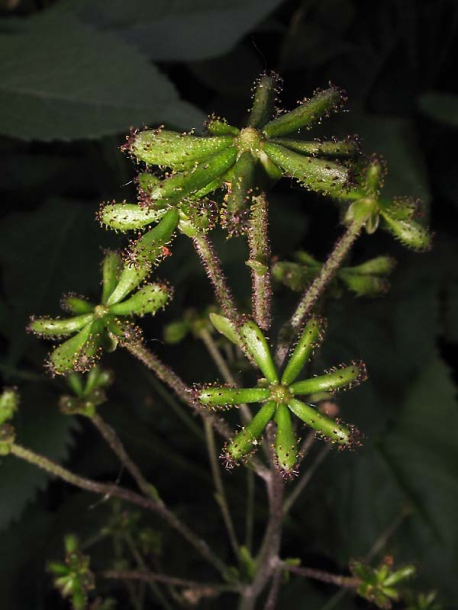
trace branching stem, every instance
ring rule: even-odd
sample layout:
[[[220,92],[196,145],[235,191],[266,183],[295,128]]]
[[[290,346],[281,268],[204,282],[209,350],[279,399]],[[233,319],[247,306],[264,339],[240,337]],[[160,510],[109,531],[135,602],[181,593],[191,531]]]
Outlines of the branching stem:
[[[213,552],[205,541],[200,538],[166,507],[162,501],[158,499],[146,498],[115,484],[108,484],[90,480],[75,474],[49,459],[15,443],[11,445],[11,453],[17,457],[36,466],[76,487],[104,496],[108,498],[114,496],[153,512],[160,516],[174,529],[178,532],[218,571],[225,576],[228,572],[227,566]]]
[[[344,233],[336,243],[333,250],[322,267],[319,274],[303,294],[290,320],[284,325],[280,331],[279,340],[276,353],[276,360],[279,367],[283,363],[287,354],[291,342],[299,332],[307,317],[311,312],[318,299],[321,295],[337,271],[359,235],[361,230],[361,224],[355,222],[348,225]]]

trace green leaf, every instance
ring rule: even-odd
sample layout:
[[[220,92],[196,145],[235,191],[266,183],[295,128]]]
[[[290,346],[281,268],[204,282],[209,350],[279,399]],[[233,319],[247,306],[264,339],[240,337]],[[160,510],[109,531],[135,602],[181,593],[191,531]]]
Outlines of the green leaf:
[[[105,2],[105,0],[85,0],[79,3],[79,12],[85,19],[90,20],[105,29],[109,28],[118,32],[129,42],[137,46],[155,61],[188,61],[205,59],[223,54],[228,51],[256,25],[283,2],[283,0],[192,0],[175,0],[171,2],[164,0],[132,0],[128,3],[122,2]],[[67,4],[72,11],[74,2]]]
[[[381,450],[393,475],[414,509],[423,520],[425,525],[432,530],[445,547],[456,548],[458,541],[458,525],[455,508],[458,504],[458,474],[456,468],[458,461],[458,411],[455,398],[456,390],[446,366],[439,356],[433,356],[425,365],[410,387],[401,411],[391,432],[386,436],[381,444]]]
[[[21,416],[16,418],[15,424],[17,435],[17,442],[45,455],[50,458],[59,461],[67,457],[69,447],[73,439],[71,432],[76,429],[77,423],[75,418],[66,417],[60,414],[57,408],[56,397],[46,385],[37,383],[21,388]],[[0,530],[13,521],[18,519],[26,506],[34,497],[38,490],[44,489],[49,479],[48,474],[31,465],[10,456],[2,459],[0,465],[0,487],[2,491],[0,495]]]
[[[458,95],[444,93],[430,92],[420,96],[419,101],[419,107],[422,112],[430,118],[453,127],[458,128]]]
[[[152,123],[167,123],[188,128],[200,125],[204,117],[191,105],[180,101],[175,87],[143,55],[110,33],[98,31],[68,14],[50,11],[44,15],[24,21],[27,27],[18,33],[0,36],[0,133],[21,139],[58,140],[96,138],[129,130],[130,126]]]

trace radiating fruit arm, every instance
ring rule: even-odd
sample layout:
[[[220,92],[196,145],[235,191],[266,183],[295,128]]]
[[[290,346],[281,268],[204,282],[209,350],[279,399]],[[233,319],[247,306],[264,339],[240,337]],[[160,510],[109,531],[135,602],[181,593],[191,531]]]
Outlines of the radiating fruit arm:
[[[276,409],[275,420],[277,425],[276,440],[276,444],[275,448],[279,468],[286,474],[292,474],[294,466],[297,461],[297,443],[296,436],[293,429],[290,412],[288,408],[285,404],[279,404]]]
[[[319,392],[330,392],[345,388],[348,388],[355,384],[359,383],[366,379],[366,371],[364,363],[355,363],[350,366],[344,366],[326,374],[297,382],[290,385],[291,391],[296,395],[302,395],[311,394]]]
[[[298,418],[328,439],[339,444],[346,445],[351,444],[352,438],[352,433],[350,429],[321,413],[316,409],[296,399],[291,399],[288,403],[288,407]]]
[[[246,403],[252,403],[261,402],[267,399],[271,391],[267,388],[237,388],[215,387],[208,387],[197,392],[197,399],[203,404],[207,406],[217,406],[236,405]]]
[[[252,108],[251,108],[247,123],[248,126],[260,129],[270,120],[274,112],[276,99],[278,92],[278,86],[281,80],[275,73],[271,72],[270,74],[263,74],[259,79],[256,84]]]
[[[99,213],[98,218],[101,224],[114,230],[127,231],[140,229],[154,222],[158,222],[165,214],[167,210],[157,210],[134,204],[120,203],[122,204],[109,204],[102,207]]]
[[[269,138],[286,136],[296,132],[302,128],[307,127],[326,116],[330,114],[330,112],[338,109],[344,100],[344,93],[336,87],[332,87],[326,90],[316,92],[312,98],[303,102],[296,108],[290,112],[281,115],[268,123],[263,127],[263,131]]]
[[[181,170],[191,166],[201,160],[212,156],[230,146],[233,142],[233,137],[229,135],[206,137],[197,136],[186,133],[182,133],[161,129],[155,130],[148,130],[136,133],[131,136],[122,148],[138,160],[150,165],[169,167],[176,170]]]
[[[250,423],[237,433],[233,440],[226,445],[222,456],[228,464],[238,461],[249,453],[253,448],[269,422],[272,418],[276,409],[276,405],[272,400],[264,404],[253,418]]]
[[[295,348],[290,358],[281,378],[281,384],[290,385],[296,379],[305,364],[310,358],[313,352],[320,344],[323,338],[326,323],[324,319],[313,315],[307,323]]]

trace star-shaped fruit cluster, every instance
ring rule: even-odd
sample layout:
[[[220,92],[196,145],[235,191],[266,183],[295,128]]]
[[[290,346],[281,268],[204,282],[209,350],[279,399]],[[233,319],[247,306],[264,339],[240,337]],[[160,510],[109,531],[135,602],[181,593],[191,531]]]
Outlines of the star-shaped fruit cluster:
[[[124,231],[140,229],[156,221],[162,211],[174,207],[180,211],[179,228],[189,235],[196,226],[204,230],[211,226],[214,209],[206,196],[221,188],[226,189],[220,216],[221,223],[231,234],[245,232],[252,197],[273,184],[283,176],[296,179],[304,188],[338,197],[348,189],[350,174],[348,161],[359,151],[357,139],[305,140],[300,137],[301,130],[310,128],[332,112],[340,108],[345,98],[342,92],[334,86],[318,91],[309,99],[305,99],[291,112],[281,113],[275,108],[280,79],[274,74],[264,74],[256,84],[253,104],[246,126],[240,129],[219,118],[211,117],[206,125],[206,134],[201,136],[190,133],[179,133],[162,128],[132,133],[123,149],[137,161],[145,165],[148,171],[138,174],[139,204],[109,204],[102,207],[99,217],[102,225]]]
[[[313,315],[307,323],[282,373],[277,370],[267,341],[259,327],[251,320],[245,320],[237,328],[226,318],[217,314],[210,314],[210,318],[218,331],[243,350],[261,371],[264,376],[254,388],[237,388],[221,386],[195,388],[195,398],[203,405],[213,408],[227,408],[243,404],[260,403],[261,407],[248,424],[240,430],[225,447],[222,457],[226,465],[230,467],[254,451],[264,430],[270,421],[274,421],[276,425],[275,451],[278,467],[286,477],[291,476],[298,458],[298,441],[292,422],[291,413],[312,428],[325,439],[342,447],[353,447],[358,441],[358,433],[353,426],[348,426],[325,415],[314,406],[301,398],[324,392],[333,392],[353,386],[366,378],[365,365],[361,362],[335,368],[319,376],[297,380],[303,368],[323,339],[325,323],[322,318]]]
[[[128,259],[124,260],[119,253],[112,251],[107,252],[104,258],[102,268],[102,292],[101,301],[98,305],[72,294],[65,296],[62,301],[62,307],[72,315],[66,318],[32,318],[28,329],[40,336],[57,340],[71,336],[52,351],[48,362],[52,374],[66,374],[73,371],[88,371],[104,350],[113,351],[119,342],[129,337],[134,338],[141,331],[130,322],[133,317],[154,314],[167,303],[171,295],[171,288],[165,283],[144,283],[154,264],[162,258],[165,245],[169,242],[176,227],[178,215],[177,210],[169,210],[156,227],[143,235],[130,250]]]

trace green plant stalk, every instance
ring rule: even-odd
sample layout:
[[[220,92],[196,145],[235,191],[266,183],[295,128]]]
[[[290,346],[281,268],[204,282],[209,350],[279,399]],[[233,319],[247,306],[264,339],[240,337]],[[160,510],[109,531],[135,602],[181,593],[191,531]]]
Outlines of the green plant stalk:
[[[236,557],[239,558],[239,545],[229,508],[225,491],[221,475],[221,471],[218,459],[218,453],[216,448],[213,428],[208,419],[204,419],[204,424],[208,451],[209,459],[214,485],[216,490],[215,497],[217,503],[220,509],[223,519],[233,551]]]
[[[274,572],[280,548],[283,524],[283,510],[284,482],[276,466],[274,425],[271,421],[266,428],[267,447],[270,465],[270,477],[266,480],[269,503],[269,518],[260,550],[256,558],[256,574],[252,582],[245,590],[238,610],[254,610],[256,600]]]
[[[232,433],[228,425],[222,420],[209,411],[204,411],[200,405],[192,399],[192,394],[191,390],[178,376],[171,368],[164,363],[140,341],[128,343],[124,343],[123,347],[144,364],[144,365],[155,373],[159,379],[172,389],[186,404],[199,414],[211,420],[212,424],[221,436],[226,439],[231,438]]]
[[[124,533],[124,538],[127,546],[139,568],[143,571],[147,572],[147,566],[143,558],[136,548],[134,543],[131,537],[128,533]],[[162,605],[165,610],[173,610],[173,607],[168,600],[164,595],[156,583],[156,581],[150,580],[146,581],[146,583],[149,587],[153,594],[159,601]],[[168,583],[168,584],[170,588],[170,583]]]
[[[112,427],[107,424],[99,414],[95,414],[90,418],[93,424],[113,451],[117,456],[125,468],[131,475],[137,484],[138,487],[146,497],[152,497],[152,486],[146,481],[137,465],[132,460],[127,453],[120,439]]]
[[[192,239],[195,249],[199,256],[208,277],[213,286],[218,304],[220,305],[226,317],[237,326],[239,320],[239,313],[235,302],[222,269],[220,261],[216,253],[213,245],[207,236],[198,231]]]
[[[317,455],[315,459],[301,476],[290,495],[285,500],[283,507],[283,515],[286,516],[315,473],[318,468],[332,449],[332,445],[326,444]]]
[[[253,317],[258,326],[265,331],[269,331],[271,324],[271,305],[272,295],[270,261],[271,254],[270,243],[268,236],[268,204],[265,192],[252,198],[251,215],[248,232],[248,241],[250,253],[248,264],[251,268],[252,284],[252,307]]]
[[[241,591],[241,586],[236,584],[226,584],[204,583],[147,571],[127,570],[107,570],[97,574],[98,577],[113,580],[126,580],[150,582],[162,582],[174,586],[196,589],[208,590],[216,594],[226,592],[237,592]]]
[[[20,459],[32,464],[78,488],[107,497],[114,496],[153,512],[162,517],[169,525],[183,536],[212,566],[224,576],[228,574],[228,568],[213,552],[205,541],[200,538],[174,515],[161,501],[147,498],[113,484],[102,483],[88,479],[75,474],[49,459],[13,442],[10,452]]]
[[[344,233],[336,243],[333,250],[322,267],[319,274],[303,294],[290,320],[284,325],[280,331],[278,344],[276,352],[276,361],[278,366],[282,365],[286,357],[292,340],[299,332],[303,324],[307,317],[311,312],[317,301],[339,268],[361,232],[362,227],[361,223],[354,222],[348,225]]]
[[[351,589],[355,589],[359,586],[361,582],[359,578],[337,575],[323,571],[310,568],[291,565],[284,563],[282,565],[284,569],[290,572],[306,578],[317,580],[321,582],[332,584],[344,588]]]

